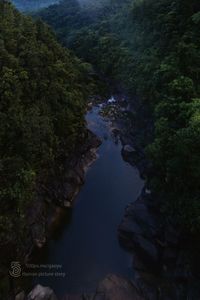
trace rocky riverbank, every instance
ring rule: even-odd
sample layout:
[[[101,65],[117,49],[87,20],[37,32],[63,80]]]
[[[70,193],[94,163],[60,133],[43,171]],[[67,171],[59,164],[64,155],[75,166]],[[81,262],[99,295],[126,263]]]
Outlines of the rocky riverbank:
[[[19,279],[13,291],[10,291],[11,296],[6,297],[8,288],[9,290],[9,281],[7,275],[10,268],[11,261],[18,261],[22,266],[30,260],[34,248],[42,248],[46,243],[50,237],[51,232],[50,228],[55,225],[55,224],[60,217],[60,212],[69,209],[72,205],[74,199],[84,182],[85,173],[90,165],[96,158],[96,149],[100,146],[101,142],[91,131],[87,130],[85,132],[84,141],[69,158],[66,159],[63,168],[62,177],[52,177],[48,184],[49,185],[40,183],[37,188],[37,196],[28,208],[26,218],[27,235],[24,235],[24,240],[17,241],[17,248],[10,251],[4,247],[1,247],[1,255],[5,256],[0,269],[0,273],[2,286],[0,286],[0,295],[1,299],[12,299],[19,289],[20,284]],[[9,237],[11,243],[16,242],[16,233],[13,231],[13,236]],[[10,282],[14,282],[13,278]],[[13,289],[13,285],[12,283],[11,289]],[[14,254],[16,257],[13,258]]]
[[[151,194],[149,190],[145,188],[136,202],[132,203],[126,208],[125,215],[119,227],[119,236],[120,244],[133,254],[134,283],[141,292],[145,299],[155,300],[160,299],[164,300],[171,299],[192,299],[196,300],[199,299],[199,274],[198,269],[199,263],[198,252],[199,246],[194,244],[194,241],[165,219],[159,209],[159,204],[155,195]]]
[[[83,294],[75,295],[66,295],[62,300],[70,299],[89,300],[127,300],[132,299],[145,300],[177,300],[188,299],[195,300],[199,299],[199,291],[198,270],[195,274],[195,262],[198,255],[198,250],[194,250],[194,242],[187,236],[186,236],[168,220],[164,218],[160,210],[159,198],[148,188],[148,181],[140,196],[135,202],[130,204],[126,209],[125,214],[118,231],[120,244],[132,254],[133,259],[132,263],[134,272],[134,277],[130,280],[120,277],[115,274],[110,274],[100,282],[95,293],[88,295]],[[151,140],[152,126],[152,121],[148,119],[147,115],[143,114],[144,117],[141,122],[135,119],[135,114],[134,109],[128,107],[126,101],[119,100],[116,104],[113,100],[102,106],[101,114],[110,119],[110,128],[116,138],[120,138],[123,146],[122,151],[123,158],[133,166],[137,166],[144,178],[149,177],[152,171],[151,164],[146,160],[144,149],[146,142]],[[30,293],[16,300],[28,300],[32,299],[37,300],[58,300],[51,289],[37,286]],[[72,163],[69,173],[70,182],[76,183],[74,187],[83,183],[83,177],[79,167],[75,174],[79,174],[78,181],[73,179],[76,164]],[[62,200],[60,206],[66,207],[71,206],[71,197]],[[82,161],[92,161],[84,156]],[[76,195],[76,188],[73,189]],[[92,151],[89,155],[91,159]],[[141,108],[144,114],[144,108]],[[71,195],[70,192],[65,195]]]
[[[73,201],[79,191],[81,187],[84,183],[85,174],[88,168],[96,158],[96,149],[100,146],[101,142],[91,131],[87,130],[86,139],[85,137],[84,143],[77,148],[75,153],[72,154],[65,162],[64,167],[64,171],[61,176],[57,178],[53,178],[51,184],[47,186],[42,186],[40,192],[40,196],[36,202],[34,206],[31,207],[31,211],[29,213],[29,225],[31,229],[31,234],[33,238],[34,245],[39,248],[43,247],[43,246],[48,238],[49,232],[49,227],[51,227],[52,223],[56,223],[56,219],[60,217],[59,216],[60,208],[66,209],[72,207]],[[42,201],[43,198],[47,201]]]
[[[199,247],[194,240],[179,228],[160,211],[160,201],[159,196],[152,193],[148,186],[148,179],[154,171],[145,154],[145,146],[152,142],[153,130],[153,121],[149,112],[150,110],[140,104],[137,98],[132,107],[125,99],[120,99],[109,103],[103,109],[102,114],[108,117],[111,121],[111,128],[114,135],[119,137],[123,146],[122,151],[122,155],[125,161],[138,168],[142,177],[146,180],[146,185],[137,201],[129,205],[126,209],[124,217],[119,227],[119,243],[133,255],[133,268],[135,276],[132,280],[140,293],[145,299],[155,300],[160,299],[164,300],[171,299],[199,299],[200,292],[199,287],[200,278],[197,264],[199,267]]]
[[[118,231],[120,244],[130,252],[133,256],[133,268],[135,276],[132,280],[140,293],[145,299],[154,300],[160,299],[163,300],[172,299],[176,300],[189,299],[199,299],[200,291],[199,287],[200,275],[198,269],[199,263],[199,245],[187,234],[182,231],[174,224],[172,219],[167,219],[160,210],[160,200],[159,195],[155,195],[148,187],[148,179],[154,171],[145,154],[145,146],[151,143],[153,131],[153,122],[149,113],[149,109],[141,106],[137,100],[135,107],[127,106],[127,109],[122,109],[123,106],[120,102],[115,109],[115,113],[111,112],[114,117],[112,121],[113,132],[119,136],[123,146],[122,151],[122,155],[125,161],[138,168],[142,177],[146,179],[146,185],[137,201],[129,205],[126,209],[125,214]],[[119,109],[120,113],[116,113]]]
[[[61,300],[68,299],[86,299],[95,300],[99,299],[116,300],[135,299],[142,300],[143,298],[138,290],[132,282],[115,274],[110,274],[105,277],[98,285],[96,291],[91,294],[67,295]],[[31,292],[30,291],[25,294],[20,293],[23,297],[22,300],[33,299],[37,300],[48,299],[54,299],[55,295],[51,289],[51,288],[39,286],[35,286]],[[114,113],[115,107],[112,106],[111,100],[108,104],[102,105],[100,103],[100,107],[104,106],[104,108],[108,108],[108,112],[110,107],[112,108]],[[113,131],[113,125],[110,122],[110,130]],[[73,166],[70,170],[69,175],[74,170]],[[128,147],[124,148],[132,151],[132,148]],[[104,114],[104,111],[102,109],[101,114]],[[115,133],[113,132],[113,137],[115,137]],[[56,191],[60,190],[57,187]],[[114,119],[109,118],[110,121]],[[60,205],[62,206],[63,201]],[[66,205],[66,202],[63,203]],[[80,172],[77,173],[80,174]]]
[[[114,274],[109,274],[100,282],[97,288],[95,293],[91,294],[85,294],[65,295],[62,299],[58,299],[52,289],[48,287],[44,287],[40,285],[35,286],[31,292],[26,296],[24,292],[20,292],[16,297],[15,300],[145,300],[140,294],[136,286],[131,282],[121,277]]]

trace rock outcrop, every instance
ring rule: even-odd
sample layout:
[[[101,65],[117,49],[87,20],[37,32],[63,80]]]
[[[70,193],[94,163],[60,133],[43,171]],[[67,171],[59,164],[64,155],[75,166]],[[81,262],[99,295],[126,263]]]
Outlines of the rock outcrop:
[[[97,293],[93,299],[96,300],[144,300],[144,299],[140,294],[136,287],[129,281],[125,279],[114,274],[113,274],[106,276],[106,277],[102,282],[101,281],[97,289]]]
[[[25,293],[26,292],[22,291],[15,296],[15,300],[25,300],[26,298],[25,297]]]
[[[134,285],[133,283],[121,277],[114,274],[109,274],[111,275],[108,275],[100,282],[96,291],[94,294],[86,295],[87,294],[81,295],[67,295],[61,300],[145,300],[140,292]]]
[[[49,233],[48,228],[49,225],[47,221],[54,219],[54,213],[57,213],[56,207],[69,208],[72,206],[74,198],[75,198],[84,182],[85,173],[90,165],[96,158],[96,149],[100,146],[101,142],[92,132],[88,130],[87,135],[84,142],[76,151],[72,156],[67,159],[64,165],[64,171],[61,177],[52,178],[51,183],[47,186],[41,185],[39,189],[39,196],[31,206],[28,213],[29,226],[31,231],[32,240],[34,244],[37,248],[42,248],[45,244],[48,238]],[[51,216],[47,215],[49,214],[48,206],[52,207],[51,212]]]
[[[155,211],[155,205],[151,196],[151,195],[145,193],[145,189],[141,196],[133,203],[132,203],[126,208],[125,215],[119,227],[119,238],[122,245],[123,245],[131,251],[137,251],[142,258],[145,259],[146,263],[151,266],[158,266],[160,257],[160,250],[162,243],[159,239],[161,235],[162,229],[162,223],[160,219],[157,215]]]
[[[27,300],[58,300],[52,289],[48,287],[44,287],[44,286],[37,284],[34,288],[28,295]]]
[[[50,176],[47,180],[39,179],[36,191],[36,196],[27,209],[25,217],[27,224],[27,233],[23,240],[23,243],[18,243],[15,248],[18,258],[19,256],[21,265],[28,262],[32,253],[35,248],[42,248],[46,243],[51,233],[50,230],[52,219],[54,222],[58,214],[58,209],[68,210],[72,205],[74,199],[84,182],[85,173],[90,165],[96,158],[96,151],[102,142],[90,131],[86,129],[82,138],[82,142],[70,156],[63,163],[63,169],[60,173],[55,170],[55,174]],[[8,254],[12,251],[8,251],[6,244],[0,246],[2,255],[5,259],[0,266],[0,274],[1,278],[5,278],[7,275],[10,261],[10,257]],[[15,233],[12,234],[14,235],[9,237],[10,245],[16,238]],[[17,293],[14,289],[12,293]],[[17,296],[21,297],[22,299],[22,294]],[[19,290],[17,286],[15,290]],[[1,290],[0,292],[0,298],[1,296]]]
[[[144,299],[153,300],[159,299],[166,300],[199,299],[194,295],[199,295],[198,280],[194,273],[194,269],[195,261],[198,265],[198,260],[190,240],[186,235],[183,239],[183,234],[171,224],[162,218],[162,214],[158,210],[158,202],[148,189],[144,188],[142,193],[138,200],[127,207],[124,217],[119,227],[119,236],[120,244],[132,253],[133,257],[134,282],[138,289],[143,291]],[[194,257],[189,256],[192,252]]]

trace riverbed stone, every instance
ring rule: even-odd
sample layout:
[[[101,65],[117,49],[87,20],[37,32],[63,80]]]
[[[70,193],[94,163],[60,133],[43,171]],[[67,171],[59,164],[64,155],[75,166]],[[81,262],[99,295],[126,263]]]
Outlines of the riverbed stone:
[[[26,292],[22,291],[15,296],[15,300],[25,300],[25,293]]]
[[[42,286],[43,285],[37,284],[33,289],[28,295],[27,300],[58,300],[56,296],[51,288]]]
[[[126,145],[123,147],[123,151],[130,153],[132,153],[136,152],[135,148],[134,148],[130,145]]]
[[[111,275],[107,275],[105,279],[99,284],[96,295],[93,300],[100,300],[98,299],[105,300],[142,300],[144,299],[134,285],[129,281],[125,279],[114,274],[109,274]]]
[[[140,155],[136,149],[132,146],[129,144],[125,144],[122,149],[121,152],[122,156],[124,160],[125,161],[131,164],[132,165],[136,165],[140,159]],[[121,136],[120,137],[121,139]]]

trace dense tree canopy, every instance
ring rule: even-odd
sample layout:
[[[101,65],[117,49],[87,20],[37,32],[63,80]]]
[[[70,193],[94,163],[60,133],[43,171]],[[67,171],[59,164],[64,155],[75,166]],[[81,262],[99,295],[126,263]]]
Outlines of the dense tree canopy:
[[[23,232],[25,212],[28,205],[35,197],[38,185],[41,181],[44,185],[53,172],[59,172],[62,167],[62,162],[82,140],[85,126],[84,116],[88,92],[90,88],[90,81],[88,73],[89,65],[84,64],[67,50],[63,49],[56,41],[54,36],[48,26],[39,21],[33,22],[31,18],[23,16],[7,2],[0,0],[0,118],[1,122],[0,133],[0,242],[1,246],[7,243],[11,232]],[[16,234],[16,238],[20,238],[20,234]]]
[[[200,24],[196,20],[200,7],[198,1],[193,0],[189,2],[180,0],[173,2],[167,0],[157,1],[150,0],[135,4],[133,11],[134,24],[138,24],[138,29],[141,33],[142,42],[138,43],[138,52],[141,51],[142,55],[136,67],[137,73],[136,85],[139,89],[146,100],[150,102],[154,110],[155,120],[155,138],[153,144],[148,147],[148,151],[153,161],[155,169],[155,177],[150,179],[152,186],[156,191],[161,192],[163,203],[163,208],[173,216],[179,223],[193,231],[200,229],[200,183],[198,179],[200,174],[200,134],[199,136],[200,124],[198,121],[200,114],[200,87],[199,83],[200,67],[200,38],[199,34]],[[145,47],[142,45],[145,41]]]
[[[152,112],[152,117],[155,121],[154,142],[146,148],[154,167],[154,176],[148,179],[153,190],[159,193],[163,201],[162,207],[166,214],[191,231],[200,231],[200,183],[199,179],[200,173],[200,123],[200,11],[200,5],[198,0],[187,1],[183,0],[149,0],[105,1],[97,11],[94,6],[91,11],[89,7],[79,7],[77,0],[65,0],[59,5],[55,5],[41,12],[40,16],[48,23],[54,27],[62,43],[73,49],[78,56],[95,65],[101,72],[117,81],[132,94],[137,93],[143,101],[144,106],[148,104]],[[70,13],[73,6],[74,13]]]

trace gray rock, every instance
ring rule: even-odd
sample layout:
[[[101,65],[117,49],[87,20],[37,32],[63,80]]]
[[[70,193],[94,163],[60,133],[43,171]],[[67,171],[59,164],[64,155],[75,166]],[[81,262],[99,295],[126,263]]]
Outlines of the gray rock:
[[[110,274],[112,275],[109,275],[100,283],[98,287],[96,297],[95,295],[94,300],[102,299],[103,300],[144,300],[144,299],[140,294],[139,292],[133,284],[127,280],[114,274]]]
[[[141,235],[143,234],[143,228],[141,228],[141,227],[134,219],[132,220],[128,218],[125,218],[121,224],[120,226],[120,230],[121,232],[124,231],[126,233],[142,234]]]
[[[70,208],[72,205],[72,203],[71,202],[66,200],[66,201],[63,202],[63,206],[66,208]]]
[[[129,238],[129,239],[135,241],[137,238],[137,236],[141,236],[148,239],[152,242],[154,242],[155,238],[158,234],[158,226],[156,221],[154,217],[150,212],[144,202],[140,201],[140,199],[139,199],[127,207],[125,215],[119,227],[119,236],[126,239],[127,234]]]
[[[146,187],[145,192],[147,195],[151,195],[151,193],[152,193],[150,189],[147,188]]]
[[[57,298],[53,291],[53,290],[48,287],[45,287],[38,284],[34,288],[28,295],[27,300],[57,300]]]
[[[25,300],[25,292],[23,291],[19,293],[15,296],[15,300]]]
[[[46,243],[47,239],[46,241],[46,237],[41,237],[43,238],[38,239],[40,238],[36,239],[34,239],[35,246],[40,249],[43,248]]]
[[[139,236],[138,236],[135,242],[136,242],[137,245],[141,250],[145,256],[155,262],[158,262],[158,252],[157,248],[154,243],[149,240],[144,238],[145,237]]]
[[[158,243],[159,229],[159,223],[155,215],[148,208],[145,202],[142,198],[137,198],[139,199],[127,207],[125,215],[119,227],[119,231],[118,231],[120,243],[121,245],[138,256],[142,262],[148,267],[157,266],[159,265],[160,255],[160,244]]]
[[[130,153],[136,152],[136,150],[130,145],[126,145],[123,147],[123,151]]]

